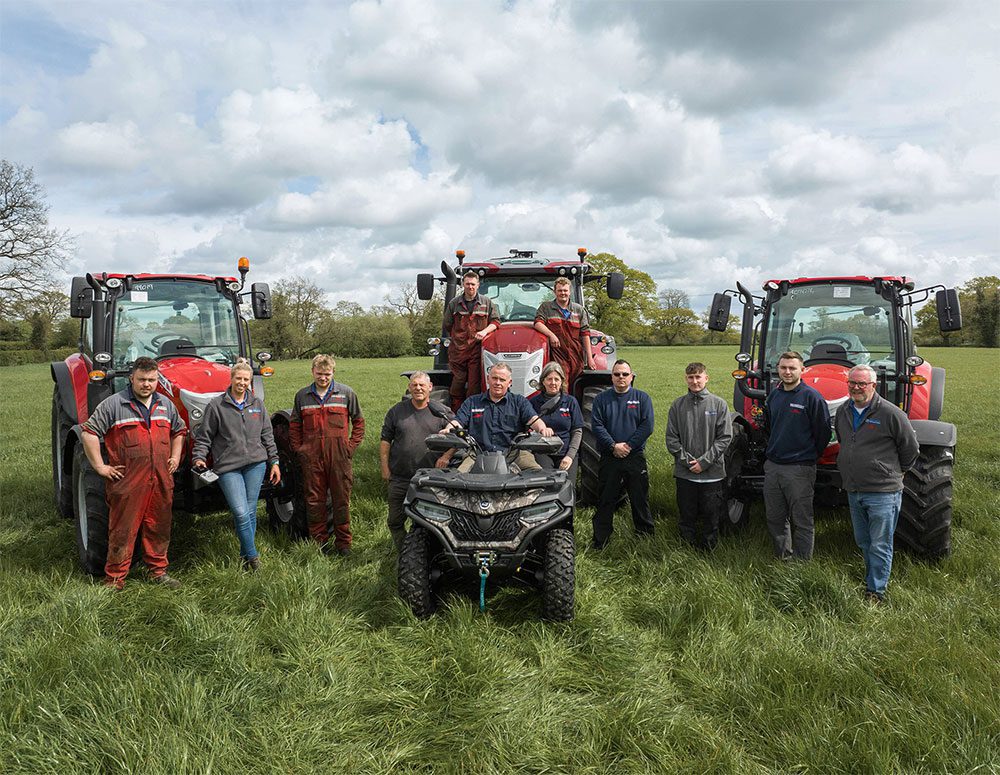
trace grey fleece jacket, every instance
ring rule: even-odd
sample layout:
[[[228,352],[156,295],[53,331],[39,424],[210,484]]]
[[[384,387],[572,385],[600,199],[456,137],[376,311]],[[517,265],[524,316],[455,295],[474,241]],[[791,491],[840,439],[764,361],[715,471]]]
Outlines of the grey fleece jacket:
[[[202,422],[196,429],[192,460],[206,460],[210,451],[213,459],[213,470],[220,474],[263,461],[278,463],[278,455],[270,419],[262,400],[247,392],[243,410],[235,404],[228,390],[208,403]]]
[[[674,401],[669,411],[666,432],[666,448],[675,458],[674,477],[694,481],[708,481],[721,479],[726,476],[724,460],[725,453],[732,439],[732,425],[728,406],[726,401],[705,389],[697,393],[688,392]],[[700,462],[702,469],[700,474],[691,473],[688,463],[696,459]]]
[[[852,404],[850,400],[841,405],[835,416],[835,432],[840,445],[837,462],[842,477],[844,489],[850,492],[896,492],[903,489],[903,473],[914,465],[919,454],[919,445],[914,431],[905,413],[892,403],[875,394],[870,405],[862,417],[858,430],[854,429]]]

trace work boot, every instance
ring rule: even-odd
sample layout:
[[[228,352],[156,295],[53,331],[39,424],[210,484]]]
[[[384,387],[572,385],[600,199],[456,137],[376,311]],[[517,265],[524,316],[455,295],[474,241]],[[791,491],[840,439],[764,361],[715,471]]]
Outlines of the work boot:
[[[261,561],[259,556],[252,558],[243,558],[243,566],[245,570],[252,572],[257,572],[261,566]]]
[[[177,589],[181,587],[181,582],[164,572],[162,574],[155,576],[150,579],[152,583],[166,587],[170,589]]]
[[[336,550],[337,554],[344,557],[348,557],[351,556],[352,552],[350,547],[341,547]]]

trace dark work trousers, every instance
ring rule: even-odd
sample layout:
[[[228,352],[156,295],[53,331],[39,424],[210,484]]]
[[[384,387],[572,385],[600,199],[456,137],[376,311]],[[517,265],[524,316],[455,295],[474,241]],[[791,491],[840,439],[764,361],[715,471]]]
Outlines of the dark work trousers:
[[[775,557],[781,559],[810,560],[813,554],[814,536],[813,498],[816,475],[816,465],[780,464],[767,460],[764,466],[764,478],[763,493],[765,504],[767,529],[772,539]]]
[[[613,531],[613,517],[615,508],[623,488],[627,492],[631,508],[634,527],[638,535],[653,535],[654,525],[650,510],[648,497],[649,483],[648,471],[646,459],[642,451],[635,451],[625,458],[617,458],[611,453],[602,454],[599,465],[598,482],[598,503],[593,519],[593,541],[598,546],[604,546],[608,541]]]
[[[725,507],[725,481],[709,482],[699,482],[681,478],[675,478],[676,488],[676,498],[679,515],[679,531],[683,540],[694,547],[705,550],[712,550],[718,542],[720,521]]]
[[[403,503],[411,480],[392,477],[389,481],[387,494],[388,506],[388,527],[397,552],[401,550],[406,533],[405,521],[406,519],[403,508]]]

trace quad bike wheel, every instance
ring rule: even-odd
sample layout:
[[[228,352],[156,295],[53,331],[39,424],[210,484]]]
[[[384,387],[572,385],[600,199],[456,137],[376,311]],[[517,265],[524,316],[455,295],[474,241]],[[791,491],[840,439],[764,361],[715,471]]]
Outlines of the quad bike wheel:
[[[417,618],[426,618],[431,616],[436,608],[430,574],[430,536],[426,528],[414,527],[405,537],[398,561],[398,594],[409,606]]]
[[[551,530],[546,536],[543,569],[542,592],[542,617],[550,621],[569,621],[574,617],[575,595],[575,547],[573,535],[569,530],[559,528]]]

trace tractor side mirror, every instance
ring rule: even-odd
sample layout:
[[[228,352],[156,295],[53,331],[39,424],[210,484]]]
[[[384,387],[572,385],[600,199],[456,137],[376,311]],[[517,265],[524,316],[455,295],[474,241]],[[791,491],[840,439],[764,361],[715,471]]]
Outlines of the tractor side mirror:
[[[961,310],[958,295],[955,289],[945,289],[937,292],[935,297],[938,320],[940,331],[946,333],[960,330],[962,326]]]
[[[251,285],[251,303],[254,317],[258,319],[271,319],[273,312],[272,301],[268,283],[262,283],[258,282]]]
[[[421,273],[417,275],[417,295],[420,300],[425,301],[432,299],[435,288],[434,278],[432,274],[428,273]]]
[[[720,332],[724,332],[728,326],[730,312],[732,299],[729,295],[721,293],[716,293],[713,297],[708,319],[707,326],[709,330]]]
[[[93,289],[87,281],[85,276],[72,277],[70,300],[70,316],[73,318],[81,318],[86,319],[91,317],[94,295]]]
[[[621,299],[624,293],[624,286],[625,278],[623,273],[619,272],[612,272],[608,275],[607,282],[607,294],[610,299],[617,300]]]

